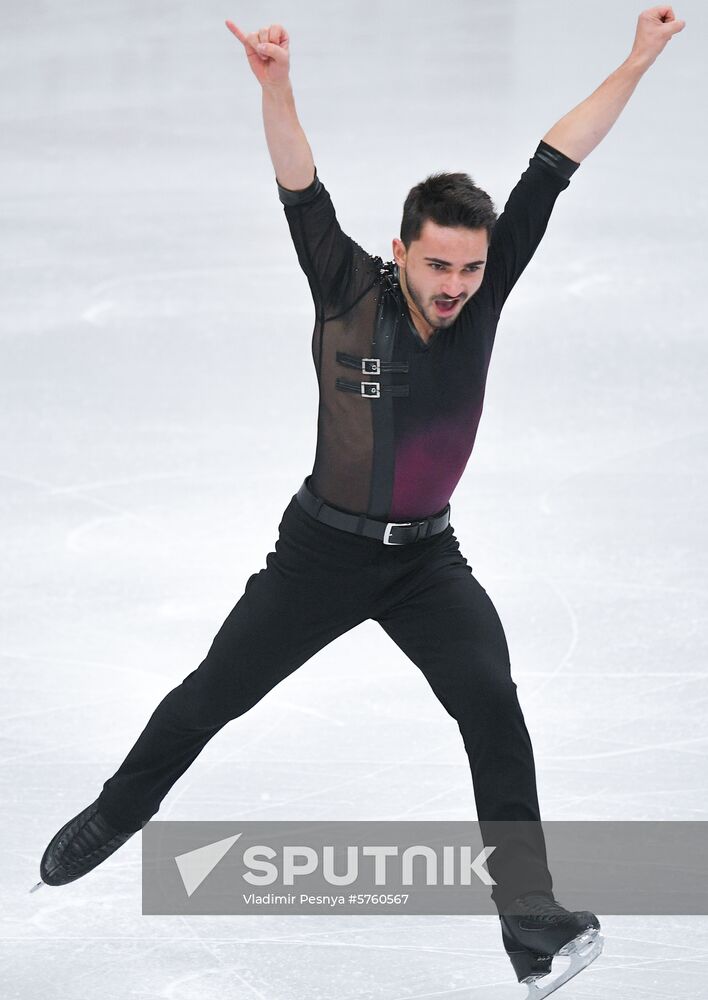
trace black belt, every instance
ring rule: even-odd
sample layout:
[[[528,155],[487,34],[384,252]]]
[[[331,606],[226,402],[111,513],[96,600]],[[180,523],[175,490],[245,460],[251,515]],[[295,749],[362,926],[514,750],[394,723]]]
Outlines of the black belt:
[[[450,521],[450,504],[446,506],[441,513],[424,519],[410,522],[385,522],[362,515],[347,513],[327,504],[310,490],[307,484],[308,475],[296,494],[297,500],[305,511],[316,519],[333,527],[380,540],[385,544],[406,544],[435,535],[445,530]]]

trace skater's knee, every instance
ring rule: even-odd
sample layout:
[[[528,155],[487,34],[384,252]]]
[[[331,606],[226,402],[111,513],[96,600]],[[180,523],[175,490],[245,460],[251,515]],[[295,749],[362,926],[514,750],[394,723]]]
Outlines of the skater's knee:
[[[229,678],[223,678],[217,683],[209,683],[185,690],[184,704],[188,707],[187,711],[192,725],[197,728],[206,728],[224,724],[244,714],[257,704],[271,688],[267,686],[250,682],[245,684],[240,678],[233,676]]]
[[[503,718],[519,710],[519,705],[516,685],[508,671],[499,668],[497,663],[480,664],[470,668],[457,686],[457,690],[446,698],[445,708],[456,718],[481,715],[488,719],[492,717]]]

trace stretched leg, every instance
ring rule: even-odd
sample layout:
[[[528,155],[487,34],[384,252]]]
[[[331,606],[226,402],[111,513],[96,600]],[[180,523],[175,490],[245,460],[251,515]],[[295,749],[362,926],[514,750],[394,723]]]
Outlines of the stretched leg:
[[[496,846],[486,865],[497,884],[491,893],[496,905],[503,906],[525,890],[552,888],[541,827],[532,747],[511,675],[508,648],[501,621],[486,591],[475,578],[453,535],[426,565],[420,567],[377,621],[408,657],[420,668],[441,703],[458,724],[471,768],[478,819],[484,844]]]
[[[366,618],[366,543],[316,523],[292,501],[285,513],[275,550],[266,556],[266,566],[248,579],[243,595],[223,623],[202,663],[162,699],[117,772],[105,782],[97,803],[102,813],[118,830],[137,829],[157,811],[163,798],[211,739],[228,721],[245,713],[269,691],[324,646]],[[342,573],[346,574],[347,587],[342,587]]]

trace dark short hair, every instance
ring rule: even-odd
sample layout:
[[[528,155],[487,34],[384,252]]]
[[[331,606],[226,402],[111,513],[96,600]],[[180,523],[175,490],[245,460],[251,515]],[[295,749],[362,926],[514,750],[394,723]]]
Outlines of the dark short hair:
[[[410,190],[404,204],[400,233],[400,238],[407,250],[413,241],[419,239],[425,221],[429,219],[440,226],[463,227],[474,229],[486,228],[489,242],[497,216],[492,200],[486,192],[475,185],[471,177],[465,173],[438,172],[429,176]]]

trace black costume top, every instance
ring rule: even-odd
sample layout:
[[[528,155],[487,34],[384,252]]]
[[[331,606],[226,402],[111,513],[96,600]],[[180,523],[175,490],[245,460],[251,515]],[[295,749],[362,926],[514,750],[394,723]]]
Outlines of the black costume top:
[[[578,163],[541,141],[493,227],[482,284],[449,327],[436,329],[426,344],[414,326],[398,278],[398,265],[367,253],[340,229],[330,196],[316,173],[309,187],[295,192],[284,188],[275,180],[300,264],[308,280],[317,311],[311,348],[319,385],[318,433],[315,460],[309,484],[312,491],[334,507],[386,521],[409,521],[439,513],[448,503],[471,454],[483,405],[486,378],[500,311],[513,286],[532,257],[544,233],[557,195],[568,186]]]

